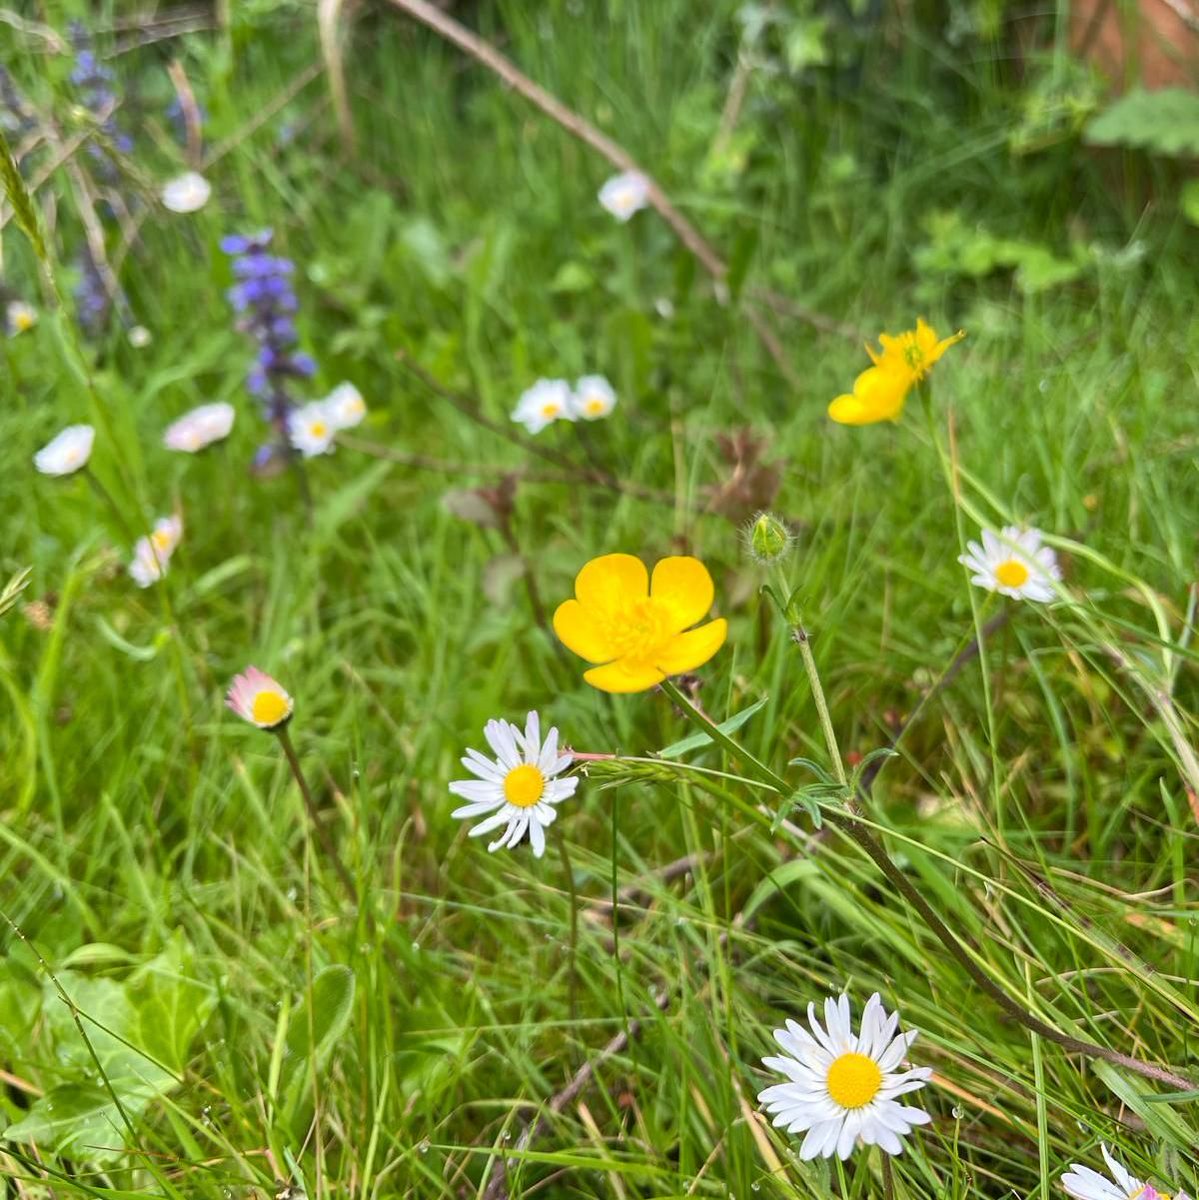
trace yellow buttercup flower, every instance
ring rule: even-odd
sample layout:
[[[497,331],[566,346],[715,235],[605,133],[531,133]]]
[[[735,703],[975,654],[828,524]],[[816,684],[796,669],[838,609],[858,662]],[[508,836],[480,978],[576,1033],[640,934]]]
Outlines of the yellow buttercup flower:
[[[600,690],[612,693],[634,693],[654,687],[667,677],[691,671],[709,660],[727,639],[727,620],[720,618],[691,629],[706,616],[714,600],[714,586],[708,570],[699,560],[688,556],[665,557],[656,564],[651,579],[644,564],[635,556],[618,553],[594,558],[581,569],[575,580],[575,598],[563,602],[554,613],[553,629],[565,646],[595,666],[584,674],[585,681]]]
[[[915,329],[897,335],[879,334],[880,351],[866,347],[874,365],[858,376],[852,393],[839,396],[829,406],[829,417],[842,424],[861,425],[899,419],[911,388],[925,379],[933,366],[950,347],[965,337],[964,330],[942,340],[923,318],[919,318]]]

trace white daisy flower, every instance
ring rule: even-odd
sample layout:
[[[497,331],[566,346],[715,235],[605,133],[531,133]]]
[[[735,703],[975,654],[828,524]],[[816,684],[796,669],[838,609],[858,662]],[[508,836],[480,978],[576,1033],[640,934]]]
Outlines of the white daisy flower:
[[[323,401],[309,402],[291,414],[288,425],[289,438],[292,446],[307,458],[327,453],[331,450],[336,429]]]
[[[637,172],[624,172],[608,179],[601,188],[598,194],[599,201],[604,208],[621,222],[626,222],[638,211],[645,207],[649,201],[649,184],[646,177]]]
[[[133,557],[128,568],[130,576],[140,588],[147,588],[164,576],[170,559],[181,539],[183,531],[182,518],[178,513],[168,517],[160,518],[149,536],[139,538],[135,545]]]
[[[34,455],[33,461],[37,470],[45,475],[61,476],[73,473],[86,465],[91,455],[95,433],[93,426],[83,424],[68,426]]]
[[[501,719],[488,721],[483,732],[496,757],[494,761],[470,748],[461,762],[477,779],[450,782],[449,791],[469,802],[451,813],[454,818],[467,819],[487,814],[485,819],[470,829],[469,836],[477,837],[504,826],[502,837],[488,846],[489,851],[518,845],[527,833],[535,857],[540,858],[545,850],[545,828],[556,819],[555,805],[575,794],[579,778],[555,778],[570,766],[572,755],[558,752],[558,729],[550,728],[543,742],[539,734],[539,714],[530,711],[523,734],[518,726]]]
[[[275,729],[291,718],[294,708],[294,700],[277,681],[256,667],[248,666],[244,673],[236,675],[227,693],[226,703],[229,708],[244,720],[262,729]]]
[[[323,402],[328,417],[335,430],[339,431],[357,426],[366,417],[367,407],[359,390],[353,383],[343,382],[333,389]]]
[[[617,396],[612,386],[605,377],[598,375],[589,375],[580,378],[577,382],[571,400],[572,411],[575,417],[590,421],[604,418],[612,412],[617,402]]]
[[[1026,599],[1047,603],[1055,598],[1053,583],[1063,578],[1053,550],[1043,545],[1041,531],[1007,526],[998,533],[986,528],[982,530],[982,544],[970,540],[966,553],[957,559],[972,572],[971,582],[980,587],[1017,599]]]
[[[1101,1150],[1112,1179],[1105,1177],[1091,1168],[1075,1163],[1068,1172],[1061,1177],[1061,1182],[1067,1194],[1080,1200],[1171,1200],[1171,1196],[1132,1176],[1110,1153],[1106,1145],[1102,1145]],[[1173,1200],[1190,1200],[1186,1193],[1180,1192],[1173,1195]]]
[[[167,182],[162,188],[161,197],[164,206],[170,211],[183,214],[195,212],[204,207],[210,197],[212,189],[208,181],[198,173],[189,171]]]
[[[530,434],[537,434],[548,425],[558,419],[575,420],[569,383],[561,379],[540,379],[523,393],[511,415],[512,421],[523,424]]]
[[[195,453],[228,436],[234,423],[235,411],[232,405],[224,402],[215,402],[192,409],[170,425],[163,434],[163,444],[168,449],[190,453]]]
[[[37,323],[38,315],[37,310],[31,305],[24,301],[18,300],[10,300],[7,305],[5,311],[6,326],[11,337],[29,330]]]
[[[918,1032],[898,1033],[898,1012],[888,1015],[875,992],[863,1009],[859,1034],[852,1033],[849,1001],[846,995],[825,1000],[825,1026],[817,1022],[814,1003],[808,1006],[810,1032],[791,1019],[773,1035],[787,1055],[763,1058],[764,1065],[785,1075],[789,1081],[766,1088],[758,1097],[775,1124],[792,1133],[807,1131],[799,1154],[804,1160],[835,1155],[847,1160],[859,1141],[897,1156],[912,1128],[932,1120],[925,1110],[899,1104],[896,1097],[923,1087],[932,1074],[930,1067],[896,1071]]]
[[[153,338],[149,329],[141,325],[137,325],[130,328],[127,335],[129,343],[134,349],[141,349],[146,347],[152,342]]]

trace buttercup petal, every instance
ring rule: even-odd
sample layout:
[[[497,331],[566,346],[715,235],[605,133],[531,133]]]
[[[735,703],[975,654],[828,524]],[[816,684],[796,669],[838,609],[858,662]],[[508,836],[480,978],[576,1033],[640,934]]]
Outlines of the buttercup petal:
[[[568,599],[558,606],[552,621],[554,632],[562,643],[571,651],[587,661],[598,664],[610,662],[617,657],[617,653],[611,646],[606,635],[580,602],[575,599]]]
[[[630,604],[647,597],[649,585],[648,571],[639,558],[629,554],[615,553],[592,559],[578,573],[575,583],[575,595],[584,608],[598,614],[605,614],[622,611]]]
[[[644,691],[655,686],[665,678],[663,671],[628,660],[620,660],[604,666],[594,667],[584,673],[583,679],[589,684],[599,690],[616,694],[626,694]]]
[[[660,560],[653,570],[650,587],[651,598],[669,610],[674,629],[682,631],[702,620],[710,609],[714,600],[714,585],[707,567],[696,558],[688,556],[672,556]]]
[[[672,640],[656,664],[665,674],[674,675],[694,670],[711,659],[724,643],[727,637],[727,619],[719,618],[691,631],[679,635]]]

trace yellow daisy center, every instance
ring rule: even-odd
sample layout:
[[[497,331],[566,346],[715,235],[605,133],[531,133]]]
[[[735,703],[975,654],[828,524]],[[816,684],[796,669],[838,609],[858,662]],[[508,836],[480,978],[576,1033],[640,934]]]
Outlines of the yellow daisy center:
[[[521,764],[509,771],[505,777],[503,787],[505,798],[509,804],[522,808],[531,807],[541,799],[544,791],[545,779],[539,768],[531,764]]]
[[[289,709],[287,699],[277,692],[271,691],[261,691],[254,696],[251,708],[251,715],[254,722],[266,726],[271,726],[279,723],[288,715]]]
[[[324,422],[319,420],[312,423],[310,427],[310,433],[315,437],[322,438],[326,435],[328,427]]]
[[[1018,588],[1027,583],[1030,577],[1030,571],[1024,563],[1016,559],[1009,559],[998,566],[995,570],[995,576],[1000,585],[1011,588]]]
[[[586,402],[586,409],[588,413],[595,415],[599,415],[603,413],[605,405],[603,400],[598,398],[594,398]]]
[[[829,1067],[826,1084],[829,1094],[835,1103],[846,1109],[858,1109],[870,1103],[876,1096],[882,1085],[882,1071],[872,1058],[852,1051],[840,1056]]]
[[[556,416],[559,410],[559,404],[552,402],[543,405],[541,411],[541,415],[546,418],[552,418]]]
[[[155,530],[151,536],[151,540],[156,550],[163,552],[167,551],[170,547],[171,537],[168,532],[161,530]]]
[[[30,313],[24,312],[19,312],[15,317],[14,322],[14,326],[17,331],[22,332],[29,330],[34,325],[34,318]]]

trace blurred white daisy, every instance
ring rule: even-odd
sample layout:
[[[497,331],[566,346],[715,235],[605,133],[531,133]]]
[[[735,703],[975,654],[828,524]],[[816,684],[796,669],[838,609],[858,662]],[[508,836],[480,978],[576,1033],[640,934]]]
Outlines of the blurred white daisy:
[[[61,476],[73,473],[86,465],[91,455],[95,433],[93,426],[83,424],[68,426],[34,455],[33,461],[37,470],[45,475]]]
[[[1171,1200],[1171,1196],[1132,1176],[1110,1153],[1104,1144],[1101,1150],[1111,1176],[1110,1180],[1093,1169],[1076,1163],[1060,1179],[1066,1192],[1079,1200]],[[1190,1200],[1186,1193],[1180,1192],[1173,1195],[1173,1200]]]
[[[540,379],[521,395],[511,415],[513,421],[524,425],[530,434],[537,434],[549,424],[559,419],[574,420],[571,388],[564,379]]]
[[[226,696],[226,705],[242,719],[262,729],[275,729],[291,718],[294,708],[294,700],[279,683],[256,667],[250,665],[244,672],[235,676]]]
[[[848,996],[825,1000],[825,1026],[817,1021],[814,1003],[808,1006],[810,1032],[791,1019],[773,1035],[787,1055],[763,1058],[764,1065],[785,1075],[788,1081],[768,1087],[757,1096],[777,1125],[792,1133],[807,1131],[799,1154],[804,1160],[835,1155],[847,1159],[859,1141],[898,1156],[912,1127],[928,1123],[932,1118],[924,1110],[899,1104],[896,1097],[923,1087],[933,1072],[928,1067],[897,1071],[918,1032],[898,1033],[898,1013],[887,1014],[877,992],[866,1002],[857,1036],[852,1031]]]
[[[580,378],[577,382],[571,399],[572,411],[577,418],[591,421],[604,418],[612,412],[617,402],[616,393],[605,377],[598,375],[589,375]]]
[[[199,406],[189,411],[170,425],[164,433],[163,444],[168,449],[190,453],[195,453],[228,436],[234,423],[235,411],[232,405],[224,402],[216,402]]]
[[[141,349],[146,347],[152,342],[153,337],[149,329],[142,325],[135,325],[128,330],[128,340],[131,346],[136,349]]]
[[[601,188],[598,194],[599,201],[606,210],[622,222],[626,222],[638,211],[645,207],[649,201],[649,183],[645,176],[637,172],[624,172],[608,179]]]
[[[169,181],[163,186],[161,194],[162,202],[167,209],[176,213],[192,213],[204,207],[211,195],[211,185],[202,175],[189,171]]]
[[[28,331],[37,323],[38,315],[37,311],[33,306],[22,300],[10,300],[6,306],[5,312],[6,324],[9,335],[13,336]]]
[[[288,424],[289,438],[292,446],[306,458],[324,454],[331,450],[336,430],[323,401],[309,402],[291,414]]]
[[[454,818],[467,819],[486,814],[486,818],[468,831],[472,838],[505,826],[500,838],[488,846],[489,851],[518,845],[527,833],[535,857],[541,858],[545,849],[545,828],[556,819],[555,805],[575,794],[579,778],[556,778],[571,765],[572,755],[558,752],[558,729],[551,728],[542,742],[537,712],[529,712],[524,733],[515,725],[502,719],[489,721],[484,730],[485,737],[496,757],[495,761],[470,748],[461,762],[477,779],[450,782],[449,791],[469,802],[453,811]]]
[[[175,514],[158,520],[151,534],[138,539],[128,570],[131,577],[140,588],[147,588],[166,575],[169,561],[182,536],[183,526],[181,515]]]
[[[1036,529],[1022,530],[1013,526],[1006,526],[998,534],[987,528],[982,529],[982,543],[969,541],[966,554],[957,559],[972,572],[971,582],[980,587],[1017,599],[1027,599],[1039,602],[1049,602],[1055,598],[1053,583],[1061,579],[1061,572],[1052,548],[1042,545],[1042,534]]]
[[[367,407],[359,390],[353,383],[343,382],[333,389],[323,402],[329,420],[336,431],[352,428],[361,423],[367,413]]]

